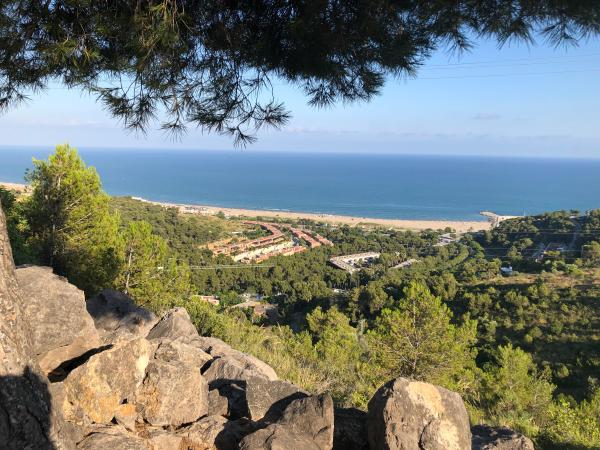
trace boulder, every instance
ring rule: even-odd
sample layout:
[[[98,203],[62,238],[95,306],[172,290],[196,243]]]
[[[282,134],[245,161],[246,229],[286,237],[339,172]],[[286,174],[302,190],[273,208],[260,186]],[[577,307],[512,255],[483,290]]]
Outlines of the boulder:
[[[147,339],[157,339],[162,338],[175,339],[182,337],[191,339],[199,336],[196,328],[192,323],[188,313],[186,309],[182,307],[178,307],[167,311],[154,327],[150,331],[147,336]]]
[[[204,376],[211,385],[218,385],[224,382],[234,381],[238,382],[242,381],[245,382],[251,378],[261,378],[272,381],[277,380],[275,373],[265,373],[265,371],[254,363],[237,356],[230,355],[226,355],[215,358],[203,372]]]
[[[136,422],[138,418],[137,410],[135,404],[130,403],[126,403],[118,406],[115,412],[114,417],[117,423],[122,426],[129,431],[135,432],[136,428]]]
[[[0,448],[8,450],[33,449],[39,450],[70,449],[74,447],[74,442],[65,430],[62,416],[53,408],[48,380],[34,358],[32,338],[32,325],[25,319],[22,308],[26,305],[27,299],[22,296],[16,277],[12,253],[6,227],[5,217],[0,205]]]
[[[247,379],[245,389],[247,406],[250,420],[257,421],[268,415],[270,419],[280,417],[282,413],[289,404],[296,399],[308,396],[308,394],[293,384],[285,381],[277,380],[272,381],[261,377],[252,377]]]
[[[182,437],[168,431],[161,429],[152,429],[147,431],[145,438],[150,450],[178,450],[183,449],[188,450],[188,448],[181,446],[183,440]]]
[[[459,394],[431,384],[399,378],[388,382],[379,389],[368,404],[367,432],[371,449],[392,450],[409,449],[434,450],[461,450],[471,448],[471,435],[467,411]]]
[[[131,298],[125,294],[112,289],[106,289],[97,295],[91,298],[87,299],[86,304],[87,311],[91,316],[103,342],[106,343],[113,343],[145,336],[156,323],[158,319],[153,313],[141,307],[137,306]]]
[[[119,426],[111,426],[98,429],[89,435],[77,445],[77,449],[84,450],[116,449],[121,450],[148,450],[149,448],[145,439],[136,436],[126,432],[126,430]]]
[[[194,339],[194,344],[198,346],[214,358],[218,357],[225,358],[229,361],[235,361],[237,365],[248,371],[252,371],[270,380],[277,380],[278,378],[276,373],[272,367],[257,358],[234,349],[219,339],[210,337],[199,337]]]
[[[286,407],[281,418],[267,427],[250,434],[242,439],[239,450],[331,450],[333,445],[334,416],[332,398],[327,394],[315,396],[307,397],[295,400]]]
[[[367,436],[367,413],[355,408],[334,408],[334,431],[333,450],[344,450],[348,449],[359,450],[369,450],[369,446]]]
[[[533,442],[528,438],[521,434],[505,427],[492,427],[485,425],[477,425],[471,428],[472,434],[472,450],[534,450]]]
[[[119,405],[125,400],[132,397],[138,386],[144,378],[145,370],[150,358],[151,346],[143,337],[134,340],[122,343],[93,356],[84,364],[73,370],[64,381],[68,401],[74,405],[81,408],[94,423],[108,423],[112,420]]]
[[[211,415],[228,417],[229,410],[229,406],[228,398],[220,394],[220,393],[217,389],[209,390],[208,397],[208,413]]]
[[[179,338],[172,340],[165,339],[160,341],[157,349],[154,355],[155,359],[161,360],[165,362],[181,362],[195,367],[201,369],[207,362],[212,360],[212,356],[191,343],[184,337],[179,337]]]
[[[26,300],[23,305],[23,318],[31,324],[35,324],[31,331],[31,340],[34,352],[42,370],[47,373],[58,367],[62,363],[77,357],[96,347],[100,346],[100,340],[92,319],[86,310],[86,305],[83,291],[71,284],[64,278],[53,274],[52,268],[30,266],[16,269],[16,276],[23,296]]]
[[[178,362],[169,363],[158,360],[152,360],[148,365],[145,378],[136,393],[135,400],[141,414],[148,423],[155,426],[172,426],[177,427],[181,425],[193,422],[202,416],[208,414],[208,386],[198,368]]]
[[[239,441],[245,433],[246,425],[234,421],[230,421],[220,416],[215,416],[211,415],[203,418],[188,427],[182,428],[177,432],[177,436],[183,438],[179,448],[187,449],[202,450],[211,450],[215,449],[222,450],[237,450]]]

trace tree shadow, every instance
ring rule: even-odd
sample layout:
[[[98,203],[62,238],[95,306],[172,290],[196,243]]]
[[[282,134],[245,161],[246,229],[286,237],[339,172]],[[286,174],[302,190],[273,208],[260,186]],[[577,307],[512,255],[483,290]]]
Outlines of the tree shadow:
[[[0,450],[20,450],[28,448],[39,450],[56,450],[56,447],[52,444],[50,436],[52,423],[52,402],[47,382],[30,369],[30,367],[26,367],[22,376],[12,375],[0,377]]]

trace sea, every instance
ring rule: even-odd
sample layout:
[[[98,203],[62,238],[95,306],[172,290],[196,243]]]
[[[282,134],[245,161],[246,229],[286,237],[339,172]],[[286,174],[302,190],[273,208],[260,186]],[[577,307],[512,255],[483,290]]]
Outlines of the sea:
[[[111,195],[141,197],[155,201],[265,210],[274,210],[380,218],[430,220],[486,220],[479,213],[485,210],[504,215],[523,215],[563,209],[583,211],[600,207],[600,159],[535,158],[521,157],[457,156],[296,152],[274,152],[243,150],[221,150],[217,151],[116,149],[87,148],[79,151],[86,164],[94,166],[100,174],[104,188]],[[46,158],[52,149],[0,147],[0,181],[22,182],[25,170],[32,167],[32,157]]]

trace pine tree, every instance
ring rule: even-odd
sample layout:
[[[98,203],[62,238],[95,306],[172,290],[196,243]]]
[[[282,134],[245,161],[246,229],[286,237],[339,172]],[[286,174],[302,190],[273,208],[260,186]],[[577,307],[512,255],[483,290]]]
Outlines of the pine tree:
[[[65,143],[56,147],[56,151],[45,160],[34,160],[34,169],[25,176],[32,186],[33,192],[26,204],[25,213],[29,226],[29,240],[41,263],[52,266],[56,273],[67,277],[70,281],[90,294],[111,285],[119,268],[118,248],[119,244],[118,238],[119,216],[109,211],[109,197],[102,189],[100,179],[95,169],[86,166],[74,148]]]

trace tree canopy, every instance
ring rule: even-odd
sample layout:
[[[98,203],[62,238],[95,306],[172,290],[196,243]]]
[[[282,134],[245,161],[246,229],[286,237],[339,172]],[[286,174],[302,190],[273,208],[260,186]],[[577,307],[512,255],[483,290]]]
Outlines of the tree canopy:
[[[205,130],[232,135],[238,144],[254,140],[253,132],[264,125],[278,126],[285,123],[289,114],[273,93],[273,80],[283,80],[299,87],[313,105],[321,106],[340,101],[368,100],[380,90],[387,76],[413,75],[434,50],[443,47],[459,50],[469,49],[477,37],[496,39],[500,45],[512,40],[532,42],[538,34],[554,45],[576,43],[600,32],[600,4],[594,0],[516,0],[499,2],[494,0],[429,1],[362,0],[358,1],[294,0],[221,1],[211,0],[70,0],[36,1],[8,0],[0,5],[0,108],[4,109],[24,99],[27,92],[43,88],[54,79],[92,93],[127,127],[143,130],[160,114],[162,129],[182,132],[190,123]]]

